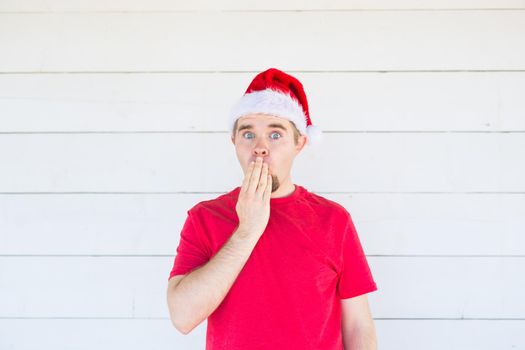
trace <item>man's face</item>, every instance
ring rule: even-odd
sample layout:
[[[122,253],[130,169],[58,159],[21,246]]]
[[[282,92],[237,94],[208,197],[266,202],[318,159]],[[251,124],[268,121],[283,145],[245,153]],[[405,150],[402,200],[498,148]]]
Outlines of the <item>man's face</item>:
[[[237,157],[245,175],[251,161],[255,161],[258,156],[262,157],[264,162],[266,162],[272,175],[272,192],[276,191],[285,179],[289,177],[293,161],[296,156],[302,149],[306,142],[306,136],[300,134],[297,144],[295,144],[293,127],[289,120],[274,116],[263,114],[251,114],[239,118],[237,122],[237,128],[232,136],[232,142],[235,147]]]

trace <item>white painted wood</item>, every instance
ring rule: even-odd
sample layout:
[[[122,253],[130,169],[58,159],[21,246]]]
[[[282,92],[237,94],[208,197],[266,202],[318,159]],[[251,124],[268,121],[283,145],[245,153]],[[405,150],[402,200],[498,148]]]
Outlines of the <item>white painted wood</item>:
[[[516,0],[399,1],[292,1],[240,2],[123,1],[5,0],[0,3],[0,349],[204,349],[206,321],[189,335],[183,336],[169,323],[165,289],[187,208],[239,185],[242,176],[223,118],[257,71],[273,66],[286,70],[304,82],[314,123],[326,131],[324,143],[299,155],[292,174],[295,182],[342,204],[351,212],[380,290],[369,295],[381,349],[525,349],[524,255],[525,209],[525,2]]]
[[[0,75],[0,132],[82,131],[228,131],[226,119],[229,111],[252,79],[255,73],[222,73],[110,74],[17,74]],[[525,131],[525,72],[415,73],[325,73],[301,72],[296,74],[306,88],[313,122],[326,131]]]
[[[0,156],[4,169],[0,174],[0,192],[125,191],[225,191],[242,182],[243,175],[228,134],[191,134],[8,134],[0,137]],[[525,188],[525,137],[521,134],[504,133],[486,134],[432,134],[412,133],[344,134],[327,134],[322,143],[315,148],[307,148],[296,158],[291,177],[314,191],[401,192],[523,192]]]
[[[206,321],[197,327],[190,333],[186,335],[178,332],[171,324],[170,320],[166,318],[156,319],[68,319],[0,319],[0,349],[32,350],[36,347],[42,349],[76,349],[80,350],[105,349],[116,349],[137,350],[151,349],[159,350],[163,349],[170,350],[200,350],[205,349]],[[508,336],[512,336],[512,332],[508,332]]]
[[[168,319],[100,319],[96,320],[88,319],[0,319],[0,347],[7,349],[34,350],[36,339],[41,349],[72,348],[82,350],[124,348],[128,350],[156,349],[177,350],[202,350],[206,346],[204,341],[206,320],[187,335],[180,335],[169,323]],[[525,338],[523,331],[525,324],[524,320],[390,320],[376,319],[375,323],[379,340],[378,345],[381,349],[390,350],[422,349],[435,350],[447,349],[452,350],[474,349],[479,350],[524,350]]]
[[[525,349],[525,341],[523,320],[509,321],[503,320],[377,320],[375,321],[378,337],[378,348],[388,350],[422,349],[433,350],[448,349],[452,350],[483,349],[489,350],[500,349]]]
[[[0,257],[2,272],[0,287],[2,294],[0,301],[0,317],[84,317],[95,318],[118,317],[168,317],[166,294],[168,277],[173,263],[173,256],[166,257],[146,256],[113,256],[91,257],[77,256],[55,257]],[[525,301],[522,296],[525,289],[525,257],[413,257],[369,256],[368,260],[379,290],[368,294],[374,318],[483,318],[496,319],[501,318],[522,319],[525,311]]]
[[[34,254],[39,255],[170,255],[174,254],[188,209],[201,200],[215,198],[219,193],[181,194],[106,194],[0,195],[0,255]],[[395,194],[391,193],[363,194],[318,193],[345,206],[351,214],[367,255],[525,255],[525,194]]]
[[[93,71],[234,71],[259,70],[273,65],[288,71],[309,70],[335,71],[394,70],[525,70],[525,11],[430,11],[406,12],[394,11],[270,12],[139,13],[114,13],[0,14],[2,51],[0,58],[0,72]]]
[[[285,1],[273,0],[261,2],[252,1],[248,2],[244,1],[223,0],[210,2],[205,0],[183,1],[154,0],[146,2],[138,0],[105,2],[101,0],[86,1],[48,0],[33,0],[20,2],[15,0],[3,0],[0,4],[0,11],[36,11],[41,12],[64,11],[189,11],[211,11],[224,10],[247,11],[274,10],[351,10],[374,9],[382,10],[389,9],[490,9],[498,8],[503,9],[517,9],[525,7],[523,0],[506,0],[502,1],[492,0],[449,0],[445,1],[429,0],[420,1],[414,0],[399,0],[393,1],[383,0],[379,1],[349,0],[334,0],[329,2],[320,0],[289,0]]]

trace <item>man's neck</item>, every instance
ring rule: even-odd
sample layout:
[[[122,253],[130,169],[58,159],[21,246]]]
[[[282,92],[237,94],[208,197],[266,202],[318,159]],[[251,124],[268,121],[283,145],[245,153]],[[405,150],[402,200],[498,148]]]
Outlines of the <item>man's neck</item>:
[[[271,194],[271,198],[279,198],[288,196],[292,194],[295,190],[295,186],[291,180],[288,180],[288,181],[282,184],[276,191]]]

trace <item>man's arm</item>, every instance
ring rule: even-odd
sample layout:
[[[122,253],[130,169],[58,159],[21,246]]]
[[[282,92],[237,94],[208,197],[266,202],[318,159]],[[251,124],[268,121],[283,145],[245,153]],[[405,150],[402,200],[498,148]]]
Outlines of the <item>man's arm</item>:
[[[368,299],[366,293],[358,296],[341,300],[342,312],[342,331],[344,347],[345,350],[377,350],[377,343],[375,327],[368,303]]]
[[[184,334],[188,333],[208,317],[220,304],[225,297],[248,259],[258,240],[258,235],[249,234],[239,226],[229,239],[213,257],[206,263],[183,277],[178,283],[169,285],[167,295],[168,306],[171,320],[175,327]]]
[[[268,223],[270,214],[270,200],[272,192],[272,180],[268,165],[261,157],[257,157],[257,161],[250,163],[241,187],[235,208],[240,223],[228,240],[214,256],[206,263],[189,273],[176,283],[169,283],[167,294],[167,298],[170,317],[174,326],[184,334],[188,333],[210,315],[220,304],[227,294],[252,252]]]

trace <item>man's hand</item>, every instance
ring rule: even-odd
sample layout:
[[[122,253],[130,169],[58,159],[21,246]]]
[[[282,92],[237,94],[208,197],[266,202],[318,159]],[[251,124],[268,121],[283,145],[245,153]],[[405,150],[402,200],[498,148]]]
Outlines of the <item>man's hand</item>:
[[[263,233],[269,220],[270,212],[270,201],[272,185],[272,178],[267,163],[263,162],[262,157],[258,157],[255,163],[252,161],[245,175],[239,194],[238,200],[236,206],[236,211],[239,218],[239,225],[241,231],[251,235],[256,235],[258,239]]]
[[[224,299],[248,259],[258,240],[266,228],[269,218],[272,181],[268,165],[263,163],[262,158],[257,160],[257,164],[251,164],[247,172],[237,201],[236,210],[239,217],[239,225],[226,242],[208,262],[186,274],[177,284],[173,283],[167,294],[171,320],[177,329],[186,334],[211,315]]]

